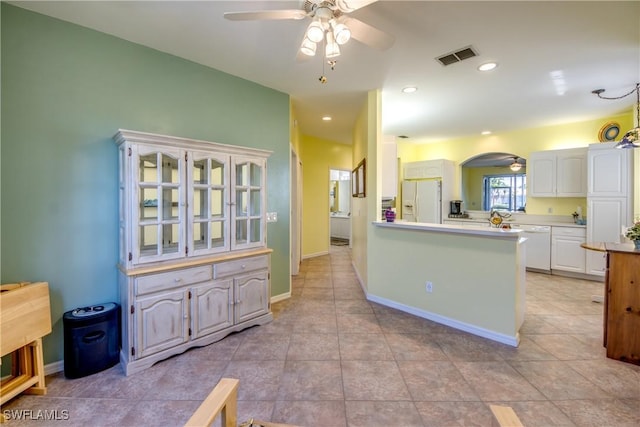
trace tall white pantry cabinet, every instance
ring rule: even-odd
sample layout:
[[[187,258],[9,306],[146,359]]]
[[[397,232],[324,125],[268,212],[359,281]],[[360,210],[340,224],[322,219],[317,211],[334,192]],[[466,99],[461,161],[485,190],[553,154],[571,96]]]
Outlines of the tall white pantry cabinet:
[[[621,242],[623,229],[631,225],[633,220],[633,150],[612,148],[616,143],[589,144],[588,154],[587,234],[587,242]],[[605,276],[606,261],[604,253],[595,251],[586,251],[586,274]]]
[[[149,367],[155,363],[193,347],[206,345],[219,340],[232,332],[269,322],[273,319],[270,309],[270,250],[266,246],[266,162],[271,152],[263,150],[126,130],[121,130],[114,136],[119,152],[119,290],[122,309],[122,337],[121,362],[127,375]]]

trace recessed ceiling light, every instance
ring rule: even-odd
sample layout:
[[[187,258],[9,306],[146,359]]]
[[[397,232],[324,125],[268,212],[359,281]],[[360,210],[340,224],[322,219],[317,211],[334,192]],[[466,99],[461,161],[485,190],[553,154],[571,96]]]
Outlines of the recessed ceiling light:
[[[413,93],[417,91],[418,89],[417,87],[413,86],[406,86],[408,87],[404,87],[402,90],[403,93]]]
[[[479,71],[489,71],[494,69],[497,67],[497,63],[493,62],[489,62],[487,63],[481,64],[478,68]]]
[[[332,117],[330,116],[323,116],[322,119],[324,121],[331,121],[332,119]]]
[[[486,131],[482,131],[481,134],[484,135],[490,135],[492,132],[488,130],[484,130]]]

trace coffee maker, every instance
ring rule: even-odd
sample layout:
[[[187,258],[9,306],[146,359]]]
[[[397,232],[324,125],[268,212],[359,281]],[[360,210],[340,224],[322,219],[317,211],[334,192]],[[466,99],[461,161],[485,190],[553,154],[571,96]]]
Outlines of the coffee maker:
[[[463,211],[463,201],[461,200],[451,200],[450,203],[450,210],[449,217],[452,218],[460,218],[465,216],[465,215]]]

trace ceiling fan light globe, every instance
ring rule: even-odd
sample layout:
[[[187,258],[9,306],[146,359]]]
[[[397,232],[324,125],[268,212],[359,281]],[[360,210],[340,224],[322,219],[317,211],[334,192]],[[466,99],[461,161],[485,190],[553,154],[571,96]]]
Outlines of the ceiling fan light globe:
[[[519,171],[522,167],[523,166],[519,163],[515,162],[514,163],[510,165],[510,169],[515,172]]]
[[[348,42],[351,36],[351,32],[347,26],[343,24],[333,24],[333,33],[336,41],[340,46]]]
[[[327,41],[325,49],[325,58],[332,58],[336,57],[340,55],[340,51],[339,46],[336,42],[333,32],[330,31],[326,33],[326,37]]]
[[[314,21],[309,24],[307,29],[306,36],[309,40],[315,43],[321,42],[323,40],[325,31],[322,25],[319,21]]]
[[[300,52],[308,56],[315,56],[317,44],[305,37],[300,48]]]

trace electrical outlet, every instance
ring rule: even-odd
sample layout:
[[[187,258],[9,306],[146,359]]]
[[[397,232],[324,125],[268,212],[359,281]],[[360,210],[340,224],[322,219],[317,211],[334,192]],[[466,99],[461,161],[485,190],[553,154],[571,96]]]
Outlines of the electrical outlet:
[[[553,209],[552,207],[548,207],[548,212],[549,214],[553,213]]]
[[[277,212],[267,212],[267,222],[277,222]]]
[[[426,284],[425,289],[427,293],[432,293],[433,289],[433,283],[429,281],[427,281]]]

